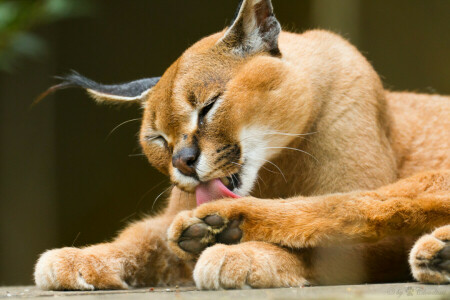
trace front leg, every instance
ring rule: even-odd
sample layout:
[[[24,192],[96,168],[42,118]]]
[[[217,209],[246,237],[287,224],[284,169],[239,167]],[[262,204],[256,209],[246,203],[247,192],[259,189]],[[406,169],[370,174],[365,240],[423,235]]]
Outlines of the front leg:
[[[330,246],[347,242],[359,243],[377,241],[386,236],[402,234],[415,235],[432,230],[433,228],[447,224],[450,217],[450,171],[422,173],[374,191],[364,192],[355,192],[307,198],[299,197],[287,200],[264,200],[252,198],[244,198],[232,200],[222,200],[202,205],[193,211],[180,213],[169,228],[169,245],[181,258],[193,258],[205,248],[217,242],[230,244],[248,241],[262,241],[295,248]]]
[[[50,250],[42,254],[36,265],[34,275],[36,284],[39,288],[55,290],[83,290],[106,289],[125,289],[129,287],[149,285],[170,285],[192,283],[192,275],[193,263],[181,261],[168,248],[166,236],[167,229],[177,212],[181,209],[187,209],[195,206],[195,200],[192,195],[182,192],[175,188],[172,192],[169,201],[169,206],[163,215],[138,222],[125,229],[114,241],[83,248],[65,248]]]

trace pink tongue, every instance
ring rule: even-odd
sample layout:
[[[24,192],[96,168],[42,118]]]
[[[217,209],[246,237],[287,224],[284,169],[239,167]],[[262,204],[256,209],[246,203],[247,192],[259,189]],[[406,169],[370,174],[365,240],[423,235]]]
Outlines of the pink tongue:
[[[201,205],[201,204],[224,198],[241,198],[237,195],[231,191],[218,179],[214,179],[210,181],[199,185],[198,185],[196,189],[196,198],[197,206]]]

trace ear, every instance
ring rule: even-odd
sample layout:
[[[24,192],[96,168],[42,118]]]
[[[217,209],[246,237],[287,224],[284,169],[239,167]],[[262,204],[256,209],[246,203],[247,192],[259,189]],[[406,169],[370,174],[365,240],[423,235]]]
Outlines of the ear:
[[[85,77],[74,71],[68,75],[56,78],[63,80],[60,84],[53,86],[43,93],[35,100],[34,104],[36,104],[48,95],[58,90],[74,87],[85,89],[97,102],[106,103],[143,103],[145,100],[148,93],[159,81],[160,77],[142,79],[125,83],[112,85],[106,85],[100,84]]]
[[[243,0],[238,9],[236,17],[231,26],[226,32],[224,36],[220,41],[228,47],[231,47],[236,54],[245,55],[261,52],[267,52],[275,56],[281,55],[278,45],[278,36],[281,31],[281,27],[274,14],[272,4],[270,0]]]

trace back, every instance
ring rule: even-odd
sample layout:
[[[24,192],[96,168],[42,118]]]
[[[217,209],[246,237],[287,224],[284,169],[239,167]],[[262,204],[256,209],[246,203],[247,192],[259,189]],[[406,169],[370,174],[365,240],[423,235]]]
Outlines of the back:
[[[419,94],[403,92],[387,92],[388,105],[392,116],[392,125],[391,129],[392,145],[396,155],[400,179],[422,171],[445,169],[450,169],[450,97],[446,96]]]

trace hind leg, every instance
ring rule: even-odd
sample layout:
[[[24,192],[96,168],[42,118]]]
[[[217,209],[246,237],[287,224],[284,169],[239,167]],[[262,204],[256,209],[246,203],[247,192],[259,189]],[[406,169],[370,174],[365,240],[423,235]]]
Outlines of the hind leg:
[[[450,283],[450,225],[445,225],[447,226],[439,227],[430,234],[421,237],[415,244],[410,253],[409,261],[414,278],[420,282],[429,283]]]

